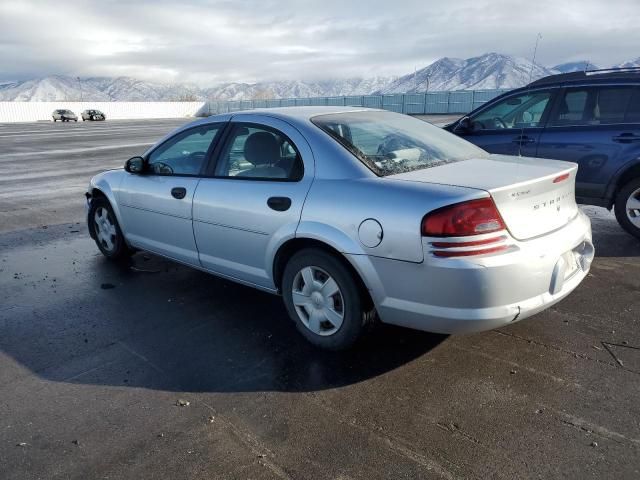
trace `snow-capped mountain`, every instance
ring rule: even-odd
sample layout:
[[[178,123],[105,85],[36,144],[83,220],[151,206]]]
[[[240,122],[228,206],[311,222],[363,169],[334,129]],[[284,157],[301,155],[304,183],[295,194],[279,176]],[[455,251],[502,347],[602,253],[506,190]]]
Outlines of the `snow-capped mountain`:
[[[620,63],[621,64],[614,65],[614,68],[627,68],[640,67],[640,57],[638,57],[638,58]]]
[[[501,88],[506,89],[524,86],[532,80],[553,74],[551,70],[525,59],[497,53],[490,53],[475,57],[464,60],[445,58],[439,60],[417,72],[403,76],[380,91],[380,93],[401,93],[473,89],[492,89]]]
[[[580,61],[568,62],[557,65],[550,69],[562,73],[569,73],[579,71],[591,70],[595,70],[599,68],[599,67],[587,60],[582,60]]]
[[[226,83],[203,89],[193,84],[179,83],[172,84],[144,81],[129,77],[98,77],[84,78],[56,75],[38,79],[0,84],[0,101],[144,101],[229,100],[360,95],[379,93],[402,93],[473,89],[517,88],[526,85],[531,80],[557,73],[583,70],[586,62],[590,70],[596,66],[587,61],[564,63],[551,68],[547,68],[526,59],[497,53],[488,53],[483,55],[466,59],[444,57],[424,68],[398,78],[382,77],[372,77],[309,81],[296,80],[249,83]],[[640,57],[614,66],[621,67],[640,66]]]

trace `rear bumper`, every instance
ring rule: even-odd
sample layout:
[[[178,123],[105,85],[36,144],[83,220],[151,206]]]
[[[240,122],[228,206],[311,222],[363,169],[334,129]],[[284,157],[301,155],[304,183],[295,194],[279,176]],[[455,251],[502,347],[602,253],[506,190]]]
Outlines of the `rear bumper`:
[[[366,279],[379,315],[383,322],[421,330],[447,334],[476,332],[492,329],[525,319],[560,301],[575,289],[587,275],[594,255],[589,219],[581,211],[574,220],[559,230],[535,239],[519,242],[512,239],[514,247],[510,252],[463,258],[437,258],[430,254],[425,241],[425,261],[420,264],[368,257],[367,267],[363,258],[351,259]],[[575,273],[565,279],[563,254],[573,250],[579,265]]]

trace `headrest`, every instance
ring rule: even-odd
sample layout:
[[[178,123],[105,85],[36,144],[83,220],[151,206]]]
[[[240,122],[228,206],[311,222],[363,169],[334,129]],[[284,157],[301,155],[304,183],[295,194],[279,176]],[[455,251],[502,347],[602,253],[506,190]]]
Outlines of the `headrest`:
[[[273,134],[265,131],[253,132],[245,141],[244,150],[244,155],[246,160],[256,166],[261,165],[273,165],[280,160],[280,149],[277,140]]]

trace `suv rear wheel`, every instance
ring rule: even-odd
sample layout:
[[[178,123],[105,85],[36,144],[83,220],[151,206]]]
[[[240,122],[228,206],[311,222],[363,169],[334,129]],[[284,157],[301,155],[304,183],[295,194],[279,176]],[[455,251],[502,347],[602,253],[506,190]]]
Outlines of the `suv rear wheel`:
[[[282,285],[284,303],[299,332],[311,343],[322,348],[332,350],[341,350],[351,347],[360,336],[367,318],[367,313],[365,309],[366,301],[353,274],[335,256],[320,249],[310,248],[296,253],[288,262],[284,271]]]
[[[636,178],[623,186],[616,196],[615,203],[615,215],[620,225],[629,233],[640,239],[640,178]]]

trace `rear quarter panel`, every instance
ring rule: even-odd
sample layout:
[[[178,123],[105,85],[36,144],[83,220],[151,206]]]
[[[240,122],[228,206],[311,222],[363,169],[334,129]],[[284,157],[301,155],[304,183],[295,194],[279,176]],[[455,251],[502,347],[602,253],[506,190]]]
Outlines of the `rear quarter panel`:
[[[312,185],[305,204],[296,236],[314,238],[327,241],[344,254],[362,254],[412,262],[422,262],[424,258],[421,231],[421,221],[425,214],[441,206],[486,196],[486,192],[480,190],[458,187],[420,183],[378,177],[363,179],[316,179]],[[382,226],[383,234],[380,244],[375,247],[367,247],[360,241],[359,228],[363,221],[368,219],[374,219]]]

